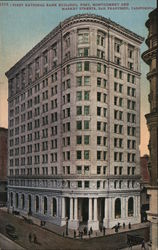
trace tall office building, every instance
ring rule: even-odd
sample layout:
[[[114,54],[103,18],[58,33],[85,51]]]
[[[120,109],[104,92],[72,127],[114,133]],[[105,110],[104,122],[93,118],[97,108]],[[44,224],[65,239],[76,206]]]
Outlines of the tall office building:
[[[61,23],[6,73],[9,83],[9,167],[8,171],[9,179],[9,208],[19,211],[62,226],[68,221],[69,228],[78,228],[79,223],[83,222],[88,224],[88,228],[98,229],[100,223],[107,227],[111,227],[117,223],[140,223],[140,158],[139,154],[140,134],[140,46],[143,38],[108,19],[103,17],[90,14],[84,14],[71,17]]]
[[[149,95],[150,109],[150,113],[146,114],[147,123],[150,134],[149,148],[150,156],[149,161],[150,161],[149,165],[150,175],[150,186],[148,189],[148,193],[150,196],[150,207],[148,213],[148,220],[151,221],[151,228],[152,236],[151,234],[152,248],[154,250],[158,250],[158,5],[157,8],[149,13],[149,18],[146,23],[146,27],[148,28],[149,33],[146,42],[148,49],[144,52],[142,56],[144,60],[149,66],[149,73],[147,74],[147,78],[150,82],[150,91]]]

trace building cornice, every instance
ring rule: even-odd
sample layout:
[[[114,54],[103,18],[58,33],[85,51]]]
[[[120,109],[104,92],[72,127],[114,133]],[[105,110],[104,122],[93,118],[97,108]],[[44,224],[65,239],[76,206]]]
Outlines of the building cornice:
[[[47,43],[52,39],[59,33],[67,27],[68,27],[71,25],[82,22],[96,22],[102,24],[108,28],[118,32],[126,36],[140,44],[143,42],[144,38],[118,24],[111,20],[101,16],[93,14],[78,14],[74,16],[72,16],[68,18],[62,22],[55,28],[36,45],[23,57],[12,67],[6,72],[6,76],[8,77],[17,69],[23,64],[31,57],[36,53]]]

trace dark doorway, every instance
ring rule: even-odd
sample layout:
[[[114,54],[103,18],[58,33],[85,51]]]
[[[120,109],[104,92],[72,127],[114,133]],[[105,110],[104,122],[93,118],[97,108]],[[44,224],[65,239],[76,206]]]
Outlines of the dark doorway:
[[[70,198],[65,197],[67,198],[65,198],[65,203],[66,215],[65,215],[69,220],[70,216]]]
[[[32,204],[31,195],[28,196],[29,206],[29,214],[33,213],[32,212],[31,208]]]
[[[101,205],[100,210],[100,221],[102,222],[105,216],[104,213],[105,202],[105,198],[100,198],[100,207]]]
[[[82,214],[83,222],[87,222],[88,220],[88,208],[89,210],[88,198],[83,198],[82,203]]]
[[[44,214],[47,214],[47,197],[44,197]]]
[[[16,208],[18,208],[19,204],[19,196],[16,192]]]
[[[115,201],[115,218],[121,218],[121,202],[120,198],[117,198]]]
[[[53,215],[54,217],[57,216],[57,203],[56,198],[53,198]]]
[[[133,204],[134,206],[133,202],[134,204],[133,199],[131,196],[128,200],[128,215],[129,217],[133,216],[134,211],[134,207]]]

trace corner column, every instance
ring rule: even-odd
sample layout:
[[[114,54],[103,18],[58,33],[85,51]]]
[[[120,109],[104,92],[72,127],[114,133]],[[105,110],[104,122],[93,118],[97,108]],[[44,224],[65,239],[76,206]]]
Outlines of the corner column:
[[[68,222],[68,226],[70,229],[74,229],[77,230],[79,225],[78,218],[78,198],[70,198],[70,218]]]
[[[92,198],[89,198],[89,215],[88,226],[88,230],[92,227],[93,230],[99,230],[99,224],[98,217],[97,198],[94,198],[94,207],[92,205]],[[94,215],[94,219],[92,219],[92,207],[93,207]]]

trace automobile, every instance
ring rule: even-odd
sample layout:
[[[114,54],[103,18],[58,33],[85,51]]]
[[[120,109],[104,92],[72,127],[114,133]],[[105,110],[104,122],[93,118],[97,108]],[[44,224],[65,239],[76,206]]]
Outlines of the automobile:
[[[142,243],[144,239],[144,238],[139,235],[135,234],[127,234],[127,245],[130,246],[141,244],[142,244]]]
[[[18,238],[15,227],[13,225],[9,224],[8,223],[5,227],[6,231],[7,234],[14,240]]]

